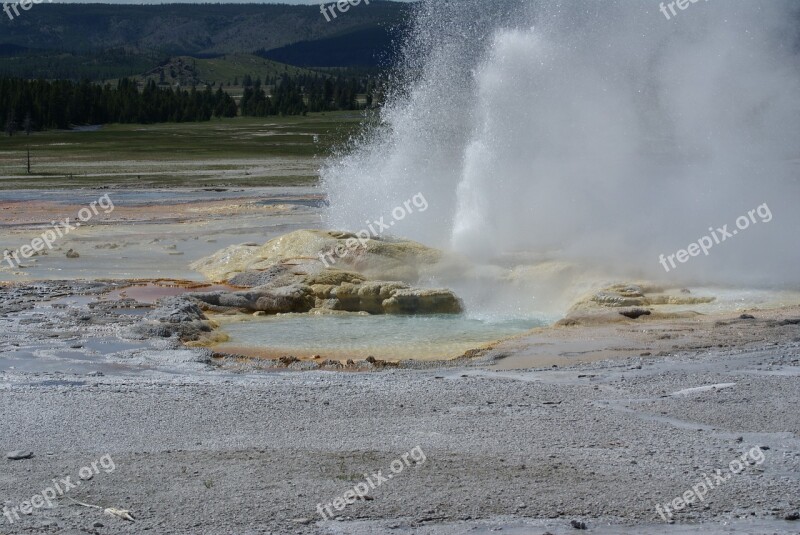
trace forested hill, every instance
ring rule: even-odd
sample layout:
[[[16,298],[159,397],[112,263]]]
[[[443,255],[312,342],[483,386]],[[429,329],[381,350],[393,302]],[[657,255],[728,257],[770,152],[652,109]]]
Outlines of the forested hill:
[[[315,67],[374,67],[387,60],[387,53],[413,8],[413,4],[374,0],[369,4],[360,4],[328,23],[317,5],[303,6],[275,4],[178,4],[154,5],[66,4],[42,2],[12,19],[0,15],[0,76],[65,78],[68,71],[73,79],[84,76],[94,79],[106,79],[145,72],[173,56],[213,57],[225,54],[257,53],[269,59],[277,49],[278,62]],[[329,50],[331,42],[356,50],[357,54]]]

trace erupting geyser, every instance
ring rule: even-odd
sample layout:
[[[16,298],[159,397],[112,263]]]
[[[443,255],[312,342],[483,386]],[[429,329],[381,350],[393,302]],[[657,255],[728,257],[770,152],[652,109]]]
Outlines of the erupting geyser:
[[[643,277],[711,283],[797,285],[800,229],[799,193],[800,71],[797,42],[798,4],[791,0],[732,0],[699,3],[667,21],[654,2],[604,1],[506,2],[492,14],[485,13],[485,1],[435,1],[421,5],[405,49],[405,61],[381,121],[346,153],[331,160],[323,171],[323,182],[330,198],[327,226],[357,231],[368,221],[389,214],[403,199],[422,191],[431,208],[396,223],[391,232],[431,245],[452,249],[474,260],[492,263],[526,255],[569,261],[621,277]],[[731,243],[666,274],[657,262],[659,253],[675,251],[760,204],[768,202],[775,219],[767,225],[757,225]]]

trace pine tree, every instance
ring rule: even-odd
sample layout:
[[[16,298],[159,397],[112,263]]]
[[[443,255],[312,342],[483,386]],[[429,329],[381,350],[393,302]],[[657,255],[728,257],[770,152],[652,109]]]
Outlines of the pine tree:
[[[17,130],[17,124],[15,119],[13,110],[9,110],[6,121],[5,126],[5,130],[6,134],[10,137],[14,135]]]
[[[32,117],[30,112],[27,112],[23,121],[23,129],[25,132],[28,137],[30,135],[33,128],[33,122]]]

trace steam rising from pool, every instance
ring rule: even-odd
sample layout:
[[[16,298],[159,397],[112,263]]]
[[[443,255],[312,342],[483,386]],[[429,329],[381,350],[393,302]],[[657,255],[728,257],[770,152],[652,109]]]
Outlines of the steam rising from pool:
[[[393,233],[460,253],[479,263],[498,264],[525,255],[569,261],[620,277],[648,277],[681,283],[798,285],[800,198],[800,64],[797,53],[798,5],[792,0],[734,0],[699,2],[667,21],[654,2],[576,0],[531,2],[437,0],[421,4],[406,47],[404,68],[393,78],[393,89],[380,124],[323,169],[323,183],[331,201],[325,225],[355,231],[381,216],[388,217],[402,201],[422,191],[431,208],[408,216],[391,229]],[[708,233],[708,227],[732,226],[737,217],[767,202],[775,220],[754,227],[667,274],[657,262],[659,253],[674,253]]]

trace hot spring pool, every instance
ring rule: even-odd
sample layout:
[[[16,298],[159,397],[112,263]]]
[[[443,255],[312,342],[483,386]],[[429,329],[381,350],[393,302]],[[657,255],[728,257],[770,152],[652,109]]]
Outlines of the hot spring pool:
[[[334,359],[364,359],[370,356],[387,360],[413,359],[418,360],[434,360],[454,358],[468,350],[478,348],[497,340],[510,337],[549,323],[546,319],[479,320],[457,315],[411,316],[382,315],[360,316],[320,316],[301,314],[287,314],[276,316],[254,317],[214,317],[231,340],[214,347],[220,351],[256,357],[274,358],[290,355],[300,358],[311,358],[316,355]]]

